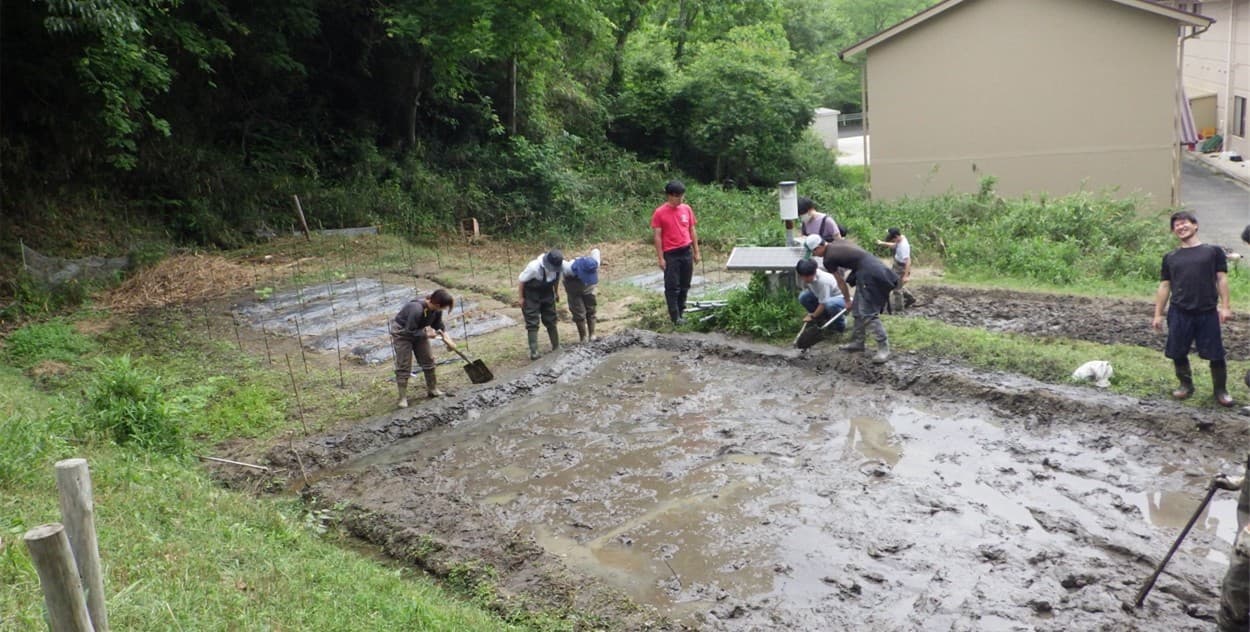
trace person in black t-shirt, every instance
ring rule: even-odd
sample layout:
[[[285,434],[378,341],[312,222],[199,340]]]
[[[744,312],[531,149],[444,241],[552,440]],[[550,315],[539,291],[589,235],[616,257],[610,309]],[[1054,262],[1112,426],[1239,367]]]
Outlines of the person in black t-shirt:
[[[1198,219],[1189,211],[1179,211],[1170,216],[1171,231],[1180,241],[1180,247],[1163,256],[1160,284],[1156,292],[1152,328],[1162,330],[1165,306],[1168,336],[1164,355],[1172,360],[1180,385],[1171,395],[1177,399],[1186,399],[1194,393],[1194,386],[1188,356],[1191,347],[1196,347],[1199,357],[1210,363],[1215,401],[1221,406],[1230,407],[1235,403],[1227,391],[1227,370],[1220,326],[1232,316],[1227,278],[1227,259],[1222,247],[1202,243],[1197,237]]]

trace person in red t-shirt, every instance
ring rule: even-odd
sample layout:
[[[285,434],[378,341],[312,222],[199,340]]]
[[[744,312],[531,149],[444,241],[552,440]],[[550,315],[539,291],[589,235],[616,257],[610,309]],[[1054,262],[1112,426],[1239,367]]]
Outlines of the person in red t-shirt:
[[[681,181],[673,180],[665,186],[666,202],[655,209],[651,221],[654,237],[654,244],[660,269],[664,272],[665,294],[669,315],[674,324],[682,324],[684,311],[693,273],[693,264],[701,260],[696,228],[697,221],[691,207],[684,203],[685,186]]]

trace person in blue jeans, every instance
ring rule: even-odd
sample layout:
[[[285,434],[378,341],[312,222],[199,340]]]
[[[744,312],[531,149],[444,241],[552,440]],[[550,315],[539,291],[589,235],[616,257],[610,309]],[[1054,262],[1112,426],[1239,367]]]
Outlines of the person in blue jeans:
[[[822,324],[829,318],[841,313],[846,305],[845,300],[833,275],[826,271],[820,269],[815,261],[809,258],[796,263],[796,275],[806,287],[799,295],[798,300],[808,313],[803,321]],[[845,331],[845,315],[840,315],[829,327],[838,332]]]

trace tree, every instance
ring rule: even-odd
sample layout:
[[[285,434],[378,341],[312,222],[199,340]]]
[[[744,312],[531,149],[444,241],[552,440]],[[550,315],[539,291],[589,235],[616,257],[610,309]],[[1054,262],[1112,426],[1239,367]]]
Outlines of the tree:
[[[685,72],[675,98],[675,110],[686,113],[681,123],[681,137],[698,158],[709,158],[714,165],[711,175],[717,182],[729,178],[749,182],[761,165],[782,162],[811,120],[810,93],[798,73],[788,66],[792,55],[781,28],[777,23],[733,28],[722,40],[701,45]]]

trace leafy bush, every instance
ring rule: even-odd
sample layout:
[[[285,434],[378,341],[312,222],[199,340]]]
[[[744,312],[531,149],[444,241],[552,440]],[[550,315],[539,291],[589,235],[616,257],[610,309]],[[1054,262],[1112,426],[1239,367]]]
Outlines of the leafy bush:
[[[5,342],[5,357],[10,364],[22,368],[27,368],[45,360],[52,360],[75,364],[80,356],[91,349],[91,342],[62,320],[52,320],[46,322],[29,324],[12,332]]]
[[[794,334],[805,312],[798,302],[796,293],[787,290],[770,288],[767,277],[763,272],[756,272],[752,276],[747,288],[731,292],[727,298],[727,304],[718,311],[713,323],[716,329],[735,335],[744,335],[767,340]]]
[[[128,354],[118,357],[102,358],[97,361],[96,371],[88,388],[88,430],[102,432],[121,445],[132,444],[155,451],[173,454],[181,453],[185,448],[183,432],[176,418],[175,408],[167,398],[159,376],[133,363]]]

